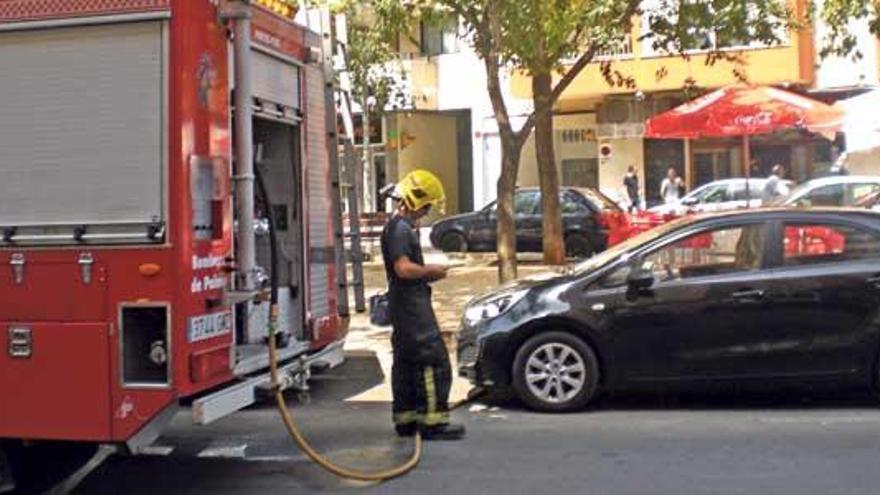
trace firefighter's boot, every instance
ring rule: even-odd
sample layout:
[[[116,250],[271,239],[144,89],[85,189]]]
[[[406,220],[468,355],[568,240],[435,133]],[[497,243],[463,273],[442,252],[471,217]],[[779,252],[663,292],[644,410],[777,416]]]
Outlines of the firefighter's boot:
[[[438,441],[451,441],[464,439],[465,433],[465,429],[464,425],[453,423],[444,424],[431,426],[421,426],[420,431],[421,435],[424,440],[429,441],[435,440]]]

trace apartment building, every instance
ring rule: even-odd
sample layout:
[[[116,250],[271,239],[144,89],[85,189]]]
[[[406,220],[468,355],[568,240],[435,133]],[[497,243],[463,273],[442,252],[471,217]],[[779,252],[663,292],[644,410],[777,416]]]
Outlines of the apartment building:
[[[818,48],[824,28],[784,33],[781,45],[769,46],[726,38],[708,30],[700,35],[686,58],[656,51],[645,37],[647,24],[636,20],[629,35],[597,57],[596,61],[585,69],[561,97],[554,111],[556,163],[563,185],[596,187],[614,197],[623,194],[622,180],[629,166],[635,166],[648,202],[659,201],[659,184],[669,168],[675,168],[691,188],[719,179],[744,175],[745,170],[740,139],[661,140],[644,138],[644,120],[693,98],[697,93],[740,82],[743,74],[751,84],[778,86],[832,103],[862,94],[877,85],[880,67],[877,39],[868,32],[867,23],[853,23],[852,30],[859,33],[860,60],[836,57],[820,60]],[[404,77],[413,105],[411,109],[386,115],[374,146],[374,188],[397,179],[415,167],[435,171],[447,185],[449,213],[475,210],[495,199],[501,149],[493,111],[487,96],[483,64],[460,33],[464,32],[453,18],[444,26],[423,25],[412,36],[400,38]],[[850,141],[873,141],[880,133],[865,131],[864,126],[851,126],[844,136],[833,141],[801,131],[786,131],[752,138],[752,174],[767,174],[774,163],[786,165],[793,180],[805,180],[825,173]],[[502,82],[515,126],[531,111],[531,80],[521,73],[511,73]],[[523,148],[518,184],[525,187],[539,184],[533,138]],[[635,88],[609,85],[601,73],[600,63],[612,61],[614,70],[635,80]],[[739,62],[723,61],[706,64],[708,52],[718,48],[738,56]],[[806,0],[793,1],[797,14],[805,14]]]
[[[702,32],[687,58],[654,51],[650,40],[642,39],[648,26],[637,20],[628,36],[584,70],[559,100],[556,120],[557,160],[563,184],[598,187],[610,195],[622,195],[622,181],[628,167],[635,166],[648,202],[659,201],[659,184],[669,168],[675,168],[691,188],[714,180],[743,175],[745,168],[739,139],[658,140],[644,138],[644,120],[683,103],[696,94],[681,89],[690,86],[702,92],[740,82],[738,74],[744,74],[750,83],[778,86],[801,92],[813,87],[816,77],[816,52],[812,31],[788,32],[779,46],[769,46],[724,38],[711,31]],[[795,179],[811,177],[817,165],[813,159],[829,155],[832,143],[808,134],[793,131],[754,138],[752,143],[753,173],[764,174],[777,162],[786,165]],[[600,69],[601,61],[612,61],[614,70],[634,80],[635,88],[612,86],[605,81]],[[706,64],[707,52],[719,48],[739,56],[740,62],[722,61]],[[530,81],[524,75],[516,75],[513,82],[513,94],[518,97],[530,96]],[[523,162],[522,183],[529,185],[537,181],[536,168]],[[804,2],[797,1],[797,9],[804,10]],[[524,157],[532,154],[527,148]]]

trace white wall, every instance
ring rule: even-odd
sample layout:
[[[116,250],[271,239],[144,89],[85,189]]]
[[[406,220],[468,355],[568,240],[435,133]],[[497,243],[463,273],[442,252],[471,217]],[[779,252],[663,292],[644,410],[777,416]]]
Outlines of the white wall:
[[[594,113],[573,114],[559,115],[554,117],[554,147],[557,171],[560,175],[560,182],[562,178],[561,164],[563,160],[581,158],[597,158],[597,141],[571,142],[564,142],[560,137],[563,130],[589,130],[595,133],[596,125],[596,117]],[[534,133],[528,139],[522,150],[518,180],[518,185],[526,187],[539,185],[539,177],[535,147]]]
[[[867,19],[849,21],[849,31],[857,37],[857,44],[855,49],[861,52],[863,58],[854,62],[851,56],[843,57],[830,57],[823,59],[819,58],[817,48],[817,63],[818,65],[816,87],[822,89],[855,86],[862,84],[869,85],[878,84],[878,52],[876,38],[870,33]],[[815,36],[816,47],[822,47],[823,39],[828,30],[824,24],[820,22],[816,25]]]
[[[626,194],[623,185],[623,180],[629,166],[634,165],[641,184],[641,196],[644,200],[645,195],[644,172],[644,147],[642,137],[632,139],[620,139],[602,140],[612,145],[612,154],[609,160],[600,160],[600,190],[615,199],[625,198]]]
[[[642,138],[622,139],[602,139],[592,142],[575,143],[571,142],[566,143],[561,140],[559,131],[567,129],[596,129],[596,116],[592,113],[561,115],[554,118],[557,168],[562,179],[561,163],[563,159],[584,158],[598,158],[598,144],[606,144],[611,146],[612,154],[609,159],[599,159],[599,189],[614,199],[624,197],[625,192],[622,182],[630,165],[635,167],[641,183],[642,192],[644,189],[644,147]],[[520,165],[518,184],[522,186],[537,186],[539,182],[533,135],[531,136],[524,147]]]

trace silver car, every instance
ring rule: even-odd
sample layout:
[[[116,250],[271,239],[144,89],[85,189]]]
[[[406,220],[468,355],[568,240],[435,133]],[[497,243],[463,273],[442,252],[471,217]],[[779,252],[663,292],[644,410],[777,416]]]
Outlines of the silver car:
[[[687,213],[718,212],[750,207],[762,207],[762,194],[767,182],[767,178],[733,178],[716,181],[700,186],[686,195],[676,204],[665,204],[654,207],[650,211],[656,213],[681,215]],[[790,189],[793,183],[789,181],[782,181],[786,189]]]
[[[818,206],[844,206],[865,207],[877,209],[879,205],[877,199],[880,194],[880,176],[834,176],[807,181],[794,189],[787,196],[774,201],[773,205],[779,205],[805,207]]]

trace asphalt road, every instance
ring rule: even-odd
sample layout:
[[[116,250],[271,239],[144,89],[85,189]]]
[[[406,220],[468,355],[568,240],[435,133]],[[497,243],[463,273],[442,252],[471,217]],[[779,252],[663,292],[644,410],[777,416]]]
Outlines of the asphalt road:
[[[721,493],[880,494],[880,410],[869,396],[839,392],[832,396],[797,390],[783,393],[724,392],[688,395],[644,395],[605,398],[594,410],[568,415],[543,415],[527,412],[512,404],[476,411],[463,408],[454,415],[470,429],[467,440],[455,443],[428,443],[420,467],[408,476],[382,484],[363,484],[341,481],[308,462],[287,437],[274,409],[267,405],[246,410],[206,428],[189,427],[187,415],[182,414],[151,456],[113,457],[83,481],[76,492],[85,494],[258,493],[350,492],[381,493],[519,493],[656,494]],[[373,360],[362,358],[348,361],[344,366],[315,381],[310,403],[302,404],[291,398],[294,411],[314,445],[337,461],[353,467],[380,468],[405,459],[411,444],[391,436],[389,404],[355,404],[342,401],[377,383],[379,368]]]

